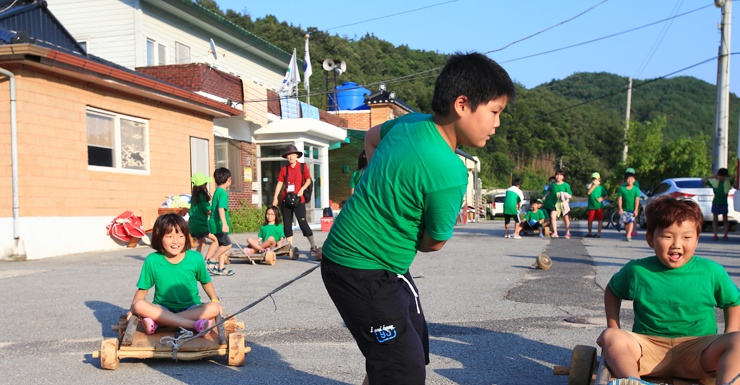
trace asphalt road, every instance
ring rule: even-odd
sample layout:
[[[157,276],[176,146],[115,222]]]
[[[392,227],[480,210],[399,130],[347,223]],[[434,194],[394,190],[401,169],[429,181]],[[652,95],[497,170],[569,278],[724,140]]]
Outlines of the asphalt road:
[[[247,344],[253,348],[244,367],[228,367],[226,357],[197,361],[147,360],[125,359],[116,371],[103,370],[91,351],[98,350],[102,339],[118,335],[109,329],[130,304],[143,260],[152,250],[144,246],[109,252],[90,253],[32,261],[0,263],[0,378],[3,383],[107,383],[136,383],[359,384],[364,376],[364,361],[326,293],[318,270],[293,284],[240,316],[246,325]],[[424,307],[431,334],[431,362],[427,371],[427,384],[567,384],[567,378],[551,376],[553,365],[569,365],[571,350],[577,344],[593,345],[604,325],[602,292],[612,274],[630,260],[652,255],[641,232],[636,241],[626,244],[614,230],[605,230],[601,239],[580,239],[578,225],[574,224],[574,238],[552,240],[529,237],[520,240],[504,239],[502,220],[456,227],[455,235],[440,253],[419,254],[411,269]],[[232,264],[235,276],[213,278],[215,288],[227,312],[235,312],[318,263],[307,257],[308,241],[296,235],[296,245],[305,251],[298,260],[278,259],[276,266]],[[697,254],[722,263],[736,283],[740,285],[740,239],[733,233],[730,242],[709,242],[710,235],[702,235]],[[543,249],[554,260],[551,270],[535,270],[528,268]],[[633,321],[630,306],[626,302],[622,324],[629,327]],[[564,322],[566,317],[584,318],[588,324]],[[236,239],[243,243],[249,234],[236,234]],[[319,243],[327,234],[316,232]]]

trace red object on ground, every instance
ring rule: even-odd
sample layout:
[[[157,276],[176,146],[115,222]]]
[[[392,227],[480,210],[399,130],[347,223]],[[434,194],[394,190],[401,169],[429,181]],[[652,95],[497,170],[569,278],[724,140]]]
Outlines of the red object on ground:
[[[323,232],[329,232],[333,224],[334,218],[332,217],[322,217],[321,220],[321,231]]]
[[[125,242],[129,242],[133,238],[143,238],[145,235],[142,224],[141,218],[135,215],[133,212],[126,211],[114,219],[106,228],[108,231],[108,235]]]

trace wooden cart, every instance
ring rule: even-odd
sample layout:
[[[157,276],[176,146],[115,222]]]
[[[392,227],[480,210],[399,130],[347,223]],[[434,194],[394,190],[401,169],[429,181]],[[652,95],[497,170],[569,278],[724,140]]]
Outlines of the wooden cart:
[[[173,358],[172,344],[162,345],[160,339],[167,336],[176,338],[177,328],[167,327],[159,327],[153,335],[147,335],[140,324],[139,319],[134,315],[126,322],[126,315],[121,315],[117,325],[111,325],[111,329],[119,333],[118,338],[112,338],[104,339],[101,344],[101,350],[93,352],[92,357],[101,359],[101,368],[112,370],[118,369],[120,358],[136,358],[140,359],[159,358]],[[245,346],[244,334],[235,332],[239,329],[244,329],[244,324],[231,318],[222,325],[214,329],[205,337],[198,337],[188,342],[178,350],[176,359],[181,360],[195,360],[215,356],[223,356],[228,355],[228,366],[243,366],[246,354],[251,352],[251,347]],[[221,319],[220,315],[214,320],[217,324]]]
[[[264,253],[246,254],[241,250],[231,251],[227,251],[227,264],[233,262],[241,262],[250,261],[263,262],[268,265],[274,265],[276,262],[276,257],[287,255],[292,260],[298,259],[299,253],[299,249],[296,247],[292,247],[291,243],[286,243],[278,248]]]
[[[603,354],[597,358],[597,349],[591,346],[577,345],[573,350],[570,366],[555,366],[553,369],[553,375],[567,375],[569,378],[568,385],[606,385],[615,378],[606,364]],[[662,383],[676,385],[715,385],[714,379],[699,381],[693,381],[677,379],[672,380],[656,378],[645,378],[645,380],[651,383]]]

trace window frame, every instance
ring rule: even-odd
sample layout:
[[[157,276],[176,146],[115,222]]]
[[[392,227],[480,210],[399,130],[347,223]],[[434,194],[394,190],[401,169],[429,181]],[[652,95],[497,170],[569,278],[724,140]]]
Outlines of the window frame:
[[[152,66],[156,66],[157,60],[157,42],[155,39],[147,37],[145,40],[145,48],[147,52],[146,59],[146,65],[147,67]],[[149,46],[150,42],[152,47],[151,52],[152,50],[151,59],[149,56]],[[151,65],[150,62],[150,58],[151,60]]]
[[[151,169],[151,153],[149,135],[149,120],[130,116],[100,109],[94,107],[86,106],[86,125],[87,123],[87,114],[90,113],[109,117],[113,119],[114,151],[113,167],[90,165],[88,160],[88,171],[97,171],[118,173],[144,175],[150,175]],[[146,157],[147,161],[145,170],[140,170],[123,168],[121,164],[121,127],[120,120],[124,119],[144,124],[144,138]],[[87,125],[86,127],[86,136],[87,134]]]
[[[215,169],[222,167],[228,168],[232,175],[232,183],[229,189],[229,193],[242,193],[244,190],[244,183],[242,179],[243,166],[241,156],[242,156],[241,141],[233,139],[217,136],[214,136],[214,147],[215,151],[214,155],[215,161]],[[234,147],[233,151],[237,152],[233,159],[238,160],[239,164],[238,167],[234,167],[228,163],[232,160],[232,155],[230,152],[230,146]],[[225,151],[221,151],[224,155],[224,160],[218,160],[219,148],[220,146],[224,146]],[[225,165],[221,165],[221,163],[225,163]]]
[[[189,64],[191,61],[191,47],[181,42],[177,41],[175,43],[175,64]],[[184,47],[187,48],[188,52],[188,57],[185,62],[181,62],[180,57],[180,52],[182,48],[180,47]]]
[[[156,42],[157,54],[157,58],[156,62],[158,66],[167,65],[167,45],[162,43]],[[161,48],[163,52],[159,52]]]

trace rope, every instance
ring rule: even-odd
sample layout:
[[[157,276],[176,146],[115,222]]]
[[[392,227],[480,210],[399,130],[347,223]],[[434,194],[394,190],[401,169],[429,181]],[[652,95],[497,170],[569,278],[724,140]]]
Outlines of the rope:
[[[195,335],[191,331],[185,330],[191,335],[185,335],[181,336],[176,339],[171,337],[163,337],[159,342],[164,344],[163,339],[168,338],[173,341],[167,340],[166,343],[173,345],[173,359],[176,359],[177,352],[181,346],[194,339],[208,333],[213,329],[221,325],[228,320],[248,310],[268,298],[272,298],[272,295],[278,292],[298,280],[303,278],[321,266],[319,264],[307,270],[293,279],[284,283],[272,291],[233,314],[223,319],[219,322]],[[178,341],[182,338],[186,338],[182,342]],[[182,330],[186,329],[180,328]]]
[[[176,346],[179,340],[184,338],[188,338],[193,336],[193,332],[182,327],[180,327],[178,333],[180,335],[176,338],[168,336],[162,337],[160,340],[160,344],[164,345],[171,344],[173,347],[173,359],[177,360],[177,352]]]

